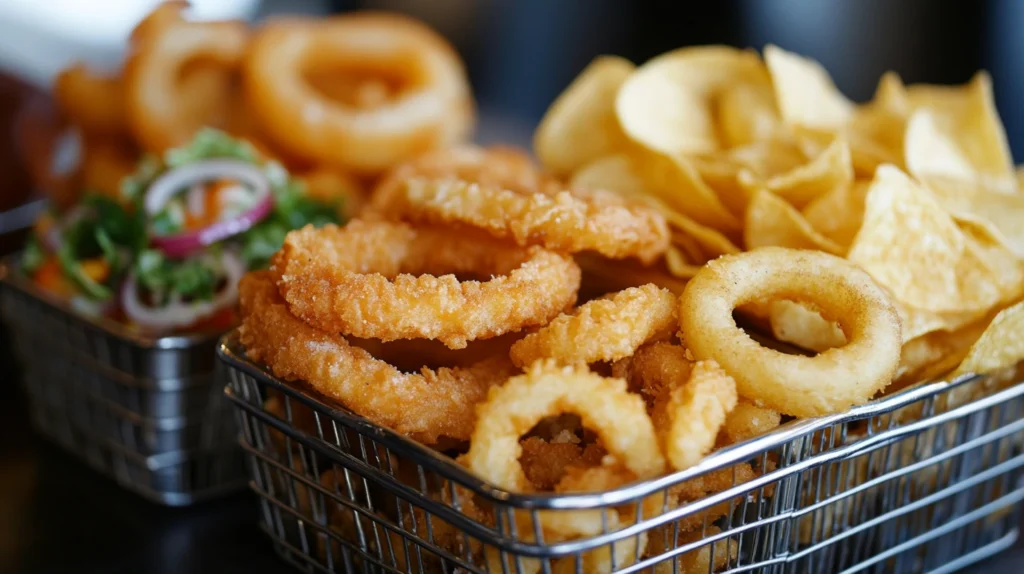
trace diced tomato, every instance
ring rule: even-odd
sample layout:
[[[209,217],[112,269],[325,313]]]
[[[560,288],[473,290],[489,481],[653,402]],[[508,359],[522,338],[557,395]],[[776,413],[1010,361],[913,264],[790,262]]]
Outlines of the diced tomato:
[[[189,229],[199,229],[211,225],[220,219],[222,208],[222,202],[220,198],[224,190],[236,185],[236,182],[232,180],[219,180],[207,185],[204,194],[204,206],[203,213],[199,214],[192,213],[191,211],[186,211],[185,227]]]
[[[33,281],[44,290],[59,296],[72,297],[76,292],[74,286],[64,275],[60,264],[55,256],[49,256],[36,270],[33,276]]]

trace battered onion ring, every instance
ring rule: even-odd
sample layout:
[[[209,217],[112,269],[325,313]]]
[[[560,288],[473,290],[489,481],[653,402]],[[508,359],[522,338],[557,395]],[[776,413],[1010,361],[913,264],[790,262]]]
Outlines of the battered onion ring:
[[[608,299],[599,299],[588,302],[569,313],[561,315],[545,326],[512,345],[509,355],[516,365],[522,367],[540,359],[551,358],[560,364],[587,363],[618,360],[633,354],[638,347],[653,337],[675,330],[677,323],[676,309],[677,297],[668,290],[650,284],[623,290]]]
[[[272,139],[290,152],[312,160],[364,172],[377,172],[422,152],[466,139],[473,125],[473,100],[463,66],[455,50],[438,34],[417,21],[391,14],[366,13],[328,18],[275,20],[264,25],[255,35],[243,66],[246,92],[253,110]],[[330,99],[311,86],[303,74],[316,70],[376,78],[397,95],[371,110]]]
[[[666,341],[659,341],[640,347],[633,356],[617,361],[613,366],[613,376],[627,379],[631,391],[638,393],[644,398],[649,407],[653,407],[658,399],[665,393],[668,387],[677,382],[681,384],[690,378],[694,364],[692,358],[682,346]]]
[[[91,135],[116,136],[124,135],[127,131],[127,126],[121,77],[113,76],[105,76],[92,71],[84,63],[76,63],[60,72],[54,80],[53,94],[61,110],[69,120],[83,131]]]
[[[613,193],[597,190],[577,190],[552,193],[523,193],[495,186],[470,183],[462,180],[410,178],[406,180],[391,209],[406,218],[437,223],[461,223],[480,228],[497,237],[510,238],[520,245],[542,245],[550,249],[572,253],[590,250],[615,260],[634,256],[647,264],[665,253],[671,238],[663,215],[645,206],[628,202]]]
[[[237,95],[232,75],[236,74],[247,45],[248,29],[242,21],[188,22],[180,14],[188,5],[183,2],[173,2],[163,6],[140,24],[132,38],[132,50],[125,64],[124,75],[125,100],[129,126],[134,136],[148,150],[159,151],[186,143],[198,129],[207,125],[227,128]],[[206,65],[191,80],[182,77],[188,66],[199,63]],[[180,80],[187,80],[193,85],[185,86]]]
[[[865,272],[843,259],[820,252],[770,247],[735,255],[727,255],[709,263],[689,283],[680,298],[680,322],[685,345],[697,359],[715,359],[735,380],[740,394],[769,408],[798,417],[818,416],[841,411],[866,401],[890,382],[900,361],[901,337],[899,315],[883,290]],[[738,328],[731,313],[737,307],[755,300],[789,299],[811,305],[827,319],[838,323],[849,341],[845,346],[827,350],[813,357],[790,355],[763,347]]]
[[[372,209],[382,213],[400,200],[405,180],[411,177],[432,178],[451,178],[508,189],[522,193],[547,193],[557,191],[560,184],[540,170],[526,152],[515,147],[497,146],[486,148],[470,145],[431,151],[421,155],[390,170],[376,187],[373,194]]]
[[[683,470],[696,464],[713,449],[718,433],[728,414],[737,404],[736,382],[714,361],[698,361],[694,365],[688,379],[676,380],[666,388],[658,399],[651,415],[668,462],[676,470]]]
[[[279,286],[292,312],[316,328],[363,338],[376,338],[385,341],[406,338],[436,338],[451,348],[464,348],[468,341],[497,336],[547,322],[575,301],[581,272],[572,259],[537,247],[521,248],[506,245],[485,236],[475,237],[445,229],[413,228],[403,224],[354,220],[343,228],[329,226],[319,229],[308,227],[290,233],[272,263],[282,275]],[[437,276],[428,273],[469,273],[492,277],[489,281],[461,281],[453,274]]]
[[[510,379],[505,384],[490,391],[487,400],[477,407],[478,421],[471,438],[470,449],[462,459],[465,465],[480,477],[506,490],[517,492],[530,492],[532,487],[518,460],[521,454],[520,437],[546,416],[567,412],[578,413],[586,427],[596,432],[602,444],[614,458],[639,479],[651,478],[664,472],[665,462],[658,447],[654,429],[642,400],[626,390],[624,380],[607,379],[575,367],[557,367],[550,363],[536,363],[525,374]],[[540,514],[544,528],[565,536],[593,535],[603,531],[601,511],[547,511]]]
[[[239,284],[239,296],[243,319],[239,334],[248,356],[267,365],[280,378],[305,382],[318,392],[341,403],[376,423],[388,427],[431,445],[442,437],[465,440],[472,434],[476,418],[473,406],[485,398],[488,388],[507,379],[516,371],[506,356],[495,356],[465,368],[423,369],[419,374],[407,374],[375,358],[364,350],[351,346],[344,337],[316,330],[290,314],[275,285],[275,277],[271,271],[248,273]]]

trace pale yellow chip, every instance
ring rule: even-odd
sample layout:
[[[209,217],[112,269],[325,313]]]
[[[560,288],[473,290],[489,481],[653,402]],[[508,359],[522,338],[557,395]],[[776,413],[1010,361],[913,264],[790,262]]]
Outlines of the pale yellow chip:
[[[831,145],[809,161],[783,172],[763,178],[750,171],[741,171],[738,179],[741,185],[751,190],[763,188],[783,199],[798,209],[802,208],[815,199],[836,189],[848,186],[854,180],[854,175],[849,146],[843,138],[837,138]]]
[[[902,347],[900,364],[894,378],[912,381],[928,381],[948,374],[963,360],[972,344],[978,340],[991,320],[990,316],[954,329],[934,331],[907,341]]]
[[[939,312],[967,312],[990,308],[1002,298],[1001,290],[993,283],[998,280],[983,262],[978,249],[972,249],[965,235],[952,218],[941,206],[935,196],[896,167],[886,165],[879,168],[866,196],[863,223],[847,255],[848,259],[868,272],[878,283],[887,288],[896,300],[924,310]]]
[[[983,219],[961,218],[956,220],[958,225],[965,235],[967,251],[974,257],[984,269],[978,275],[988,277],[991,285],[999,290],[1000,302],[1018,299],[1024,292],[1024,271],[1018,258],[1007,246],[1006,241],[993,225]],[[973,272],[976,266],[971,266],[966,272]]]
[[[819,250],[838,255],[842,255],[843,249],[826,237],[816,231],[804,218],[800,212],[770,192],[762,190],[755,194],[747,210],[744,228],[744,241],[747,249],[755,249],[760,247],[777,246],[799,249]]]
[[[642,176],[649,189],[675,211],[689,217],[698,222],[728,234],[740,231],[740,220],[727,209],[715,193],[703,180],[689,159],[681,155],[668,155],[649,150],[636,150],[633,159],[637,170]]]
[[[984,315],[984,311],[956,312],[936,312],[914,308],[898,301],[893,301],[901,320],[903,340],[905,343],[911,340],[936,331],[950,331],[962,328]]]
[[[790,124],[816,129],[830,130],[839,129],[849,121],[853,112],[853,104],[839,92],[826,70],[815,61],[784,50],[775,46],[770,45],[765,47],[764,53],[765,61],[770,73],[780,114],[784,121]]]
[[[716,116],[722,143],[727,147],[737,147],[760,141],[778,139],[784,130],[775,102],[771,86],[762,83],[752,84],[741,83],[723,90],[717,98]]]
[[[877,86],[871,102],[871,105],[880,107],[895,113],[900,113],[905,114],[909,106],[907,91],[901,79],[897,73],[889,71],[882,75]]]
[[[802,213],[813,228],[845,250],[849,248],[860,228],[863,220],[865,198],[870,182],[861,180],[845,186],[840,186],[814,200],[805,207]]]
[[[991,225],[997,232],[999,236],[1018,258],[1024,259],[1024,195],[1016,193],[1000,193],[987,190],[973,183],[944,177],[929,177],[924,181],[935,194],[941,204],[959,220],[970,221],[979,219]]]
[[[739,171],[748,171],[748,177],[763,181],[788,173],[807,163],[808,157],[797,143],[781,140],[762,140],[728,150],[724,155],[724,159]]]
[[[966,373],[987,373],[1011,366],[1024,359],[1024,301],[1001,311],[970,349],[967,356],[957,369],[954,376]]]
[[[616,114],[623,129],[630,138],[645,148],[669,154],[710,152],[721,148],[714,119],[714,98],[725,88],[743,83],[755,83],[768,84],[768,76],[757,53],[721,46],[695,48],[684,48],[661,55],[640,66],[621,87],[616,102]]]
[[[776,339],[793,344],[799,347],[819,353],[828,349],[842,347],[847,343],[846,337],[838,323],[826,320],[820,313],[798,302],[787,300],[774,300],[769,305],[769,319],[773,335]]]
[[[597,158],[583,166],[573,174],[569,182],[571,187],[575,188],[580,187],[588,189],[602,189],[615,192],[631,199],[637,199],[648,197],[650,193],[645,183],[634,167],[632,159],[627,154],[615,154]]]
[[[989,188],[1011,193],[1017,187],[1007,138],[995,106],[990,77],[981,71],[966,86],[940,89],[934,88],[915,97],[915,92],[908,90],[908,98],[914,111],[907,124],[904,146],[907,170],[916,177],[941,176],[970,180]]]
[[[671,274],[676,277],[685,279],[689,279],[695,276],[699,272],[702,267],[701,265],[692,265],[686,258],[674,245],[670,245],[665,254],[665,261],[668,269]]]
[[[615,99],[620,87],[636,67],[630,62],[622,58],[611,56],[600,56],[591,62],[554,102],[546,112],[534,135],[534,150],[544,167],[556,175],[565,176],[594,159],[617,151],[625,140],[615,114]]]
[[[738,181],[738,175],[742,167],[721,153],[690,156],[689,161],[694,166],[703,182],[712,189],[724,206],[735,216],[741,218],[744,214],[750,198],[750,191],[743,187]]]
[[[697,244],[703,257],[693,260],[699,263],[703,263],[722,255],[739,253],[740,249],[731,240],[721,233],[709,227],[702,225],[683,215],[656,207],[665,217],[671,227],[678,230],[672,232],[673,242],[680,242],[682,237],[688,237]]]

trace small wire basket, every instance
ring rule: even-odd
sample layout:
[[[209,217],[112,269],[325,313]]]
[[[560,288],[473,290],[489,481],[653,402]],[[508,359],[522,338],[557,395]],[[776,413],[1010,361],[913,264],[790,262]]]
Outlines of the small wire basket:
[[[308,390],[281,382],[249,360],[233,331],[221,340],[217,356],[227,366],[225,395],[238,407],[242,446],[250,459],[250,486],[261,498],[262,526],[284,558],[306,572],[492,572],[511,573],[656,572],[953,572],[1011,546],[1018,536],[1020,502],[1024,497],[1024,371],[1015,368],[993,375],[917,385],[840,414],[791,422],[764,436],[718,450],[693,468],[604,492],[573,494],[521,494],[504,491],[481,481],[451,459],[338,406]],[[603,526],[595,535],[571,540],[545,540],[541,521],[566,512],[587,513]],[[666,502],[683,494],[687,502],[672,507]]]
[[[113,321],[90,317],[47,295],[16,271],[16,258],[9,258],[0,264],[0,310],[12,333],[15,349],[21,360],[25,390],[29,398],[32,424],[40,433],[124,487],[160,504],[184,505],[242,487],[246,477],[244,456],[237,446],[237,425],[214,373],[217,364],[214,357],[215,335],[144,337]]]

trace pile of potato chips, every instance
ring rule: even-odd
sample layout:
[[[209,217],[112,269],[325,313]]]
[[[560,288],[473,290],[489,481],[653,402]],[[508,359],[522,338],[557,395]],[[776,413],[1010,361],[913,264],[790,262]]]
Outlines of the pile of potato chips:
[[[903,318],[904,348],[901,377],[917,379],[938,368],[955,369],[986,329],[995,315],[1024,296],[1024,170],[1014,167],[1003,127],[995,109],[989,75],[981,72],[964,86],[904,85],[895,73],[884,74],[870,103],[856,104],[843,97],[820,64],[770,45],[762,58],[755,52],[724,47],[683,48],[657,57],[638,67],[618,57],[601,57],[592,62],[553,104],[535,134],[535,151],[546,168],[577,186],[608,189],[646,202],[663,212],[672,227],[673,243],[664,263],[673,275],[686,279],[709,260],[724,254],[771,245],[820,250],[848,258],[871,274],[891,295]],[[748,310],[769,323],[777,338],[817,351],[844,344],[843,331],[800,303],[781,301]],[[1024,352],[1007,340],[1003,363],[1015,362]],[[1001,340],[1017,336],[1002,328]],[[999,344],[986,343],[990,356]]]

